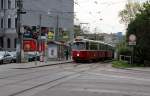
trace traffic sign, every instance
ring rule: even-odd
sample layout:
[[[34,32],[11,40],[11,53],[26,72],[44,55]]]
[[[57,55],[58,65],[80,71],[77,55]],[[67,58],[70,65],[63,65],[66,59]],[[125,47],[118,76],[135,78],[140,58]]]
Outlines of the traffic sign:
[[[135,42],[136,40],[136,36],[134,34],[130,34],[132,35],[129,35],[129,41],[131,42]]]
[[[136,42],[128,42],[129,45],[136,45]]]
[[[129,35],[129,40],[128,44],[131,45],[136,45],[136,36],[134,34],[130,34],[132,35]]]

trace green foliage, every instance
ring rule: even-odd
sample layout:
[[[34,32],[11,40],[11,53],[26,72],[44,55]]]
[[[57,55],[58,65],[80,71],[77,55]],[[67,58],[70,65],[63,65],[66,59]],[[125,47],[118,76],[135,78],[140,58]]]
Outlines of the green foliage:
[[[132,3],[134,2],[130,3],[132,2],[128,3],[125,5],[125,9],[121,11],[120,11],[119,15],[121,18],[121,20],[120,21],[126,25],[130,23],[130,21],[134,20],[135,16],[135,14],[137,14],[142,8],[142,6],[137,2]]]
[[[127,47],[123,47],[118,50],[118,51],[120,55],[124,55],[131,56],[131,49]]]
[[[125,68],[134,67],[130,64],[129,64],[125,61],[119,60],[121,61],[113,61],[112,63],[112,67],[119,68]]]
[[[142,64],[128,64],[127,61],[120,60],[118,61],[116,60],[112,62],[112,67],[119,68],[125,68],[138,67],[144,67],[146,65]]]
[[[131,57],[131,49],[128,47],[126,42],[125,39],[117,45],[118,54],[121,55],[128,55],[129,56],[130,55]]]
[[[137,15],[136,13],[136,17],[134,21],[130,22],[129,26],[128,24],[127,34],[127,38],[128,38],[130,34],[135,34],[137,38],[137,42],[136,40],[137,43],[134,49],[135,49],[134,52],[135,57],[138,61],[139,59],[141,63],[145,61],[143,60],[150,60],[150,53],[149,55],[150,51],[150,1],[147,1],[147,2],[143,4],[143,9],[141,10],[140,11]]]

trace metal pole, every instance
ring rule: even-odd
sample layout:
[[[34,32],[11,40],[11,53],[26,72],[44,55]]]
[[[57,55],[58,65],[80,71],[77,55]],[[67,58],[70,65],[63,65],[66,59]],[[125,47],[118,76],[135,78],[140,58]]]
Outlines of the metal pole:
[[[39,36],[40,34],[39,38],[41,41],[41,26],[42,18],[42,14],[39,14]]]
[[[21,26],[21,15],[23,4],[22,5],[22,0],[18,0],[17,3],[18,8],[17,11],[17,29],[16,29],[18,36],[18,48],[17,52],[18,50],[17,55],[17,62],[20,63],[21,63],[21,59],[22,53],[21,54],[22,48],[22,39]]]
[[[134,62],[134,44],[132,47],[132,65]]]
[[[37,65],[38,58],[38,54],[37,54],[39,51],[39,57],[40,55],[40,51],[39,50],[41,43],[41,24],[42,14],[39,14],[38,18],[39,22],[39,24],[36,29],[36,32],[39,32],[38,36],[39,35],[37,39],[36,40],[36,58],[35,65]]]
[[[42,18],[42,14],[39,14],[39,21],[38,30],[36,31],[39,31],[39,35],[37,41],[38,39],[38,43],[40,47],[41,39],[41,24]]]
[[[4,7],[3,5],[4,10],[3,23],[3,50],[6,51],[6,47],[4,43],[6,39],[6,18],[7,20],[6,16],[7,18],[6,13],[6,9],[7,11],[6,6],[6,0],[3,1]],[[2,3],[2,2],[1,1],[1,3]]]
[[[59,15],[57,13],[56,20],[56,27],[55,36],[55,40],[58,41],[59,39]]]
[[[38,50],[38,40],[36,40],[36,54],[35,54],[36,56],[35,60],[36,58],[35,62],[35,65],[37,65],[38,58],[37,54]]]
[[[39,26],[38,27],[39,27],[39,36],[38,36],[38,40],[39,42],[38,42],[39,49],[41,49],[42,46],[41,46],[42,44],[41,44],[41,22],[42,22],[42,14],[39,14]],[[40,58],[41,59],[41,53],[42,53],[42,56],[43,56],[42,50],[39,50]],[[41,51],[41,52],[40,51]],[[43,58],[43,57],[42,57]]]

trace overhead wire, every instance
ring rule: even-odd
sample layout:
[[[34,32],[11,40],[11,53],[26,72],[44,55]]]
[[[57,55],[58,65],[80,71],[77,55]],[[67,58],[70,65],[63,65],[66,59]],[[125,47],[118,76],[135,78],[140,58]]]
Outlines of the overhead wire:
[[[116,1],[107,2],[107,1],[102,2],[98,0],[93,0],[93,2],[95,5],[93,6],[109,6],[122,3],[122,2],[126,2],[126,0]],[[85,6],[85,2],[86,4],[90,1],[89,0],[85,0],[77,3],[81,6],[76,6],[81,8],[84,4]],[[96,13],[92,11],[92,10],[88,12],[88,14],[95,17],[95,14],[92,13]],[[99,14],[104,10],[98,10],[97,13]],[[114,28],[113,27],[111,24],[112,27],[109,26],[110,29]],[[91,4],[91,3],[90,2],[90,4]],[[95,10],[94,9],[94,11],[95,11]]]

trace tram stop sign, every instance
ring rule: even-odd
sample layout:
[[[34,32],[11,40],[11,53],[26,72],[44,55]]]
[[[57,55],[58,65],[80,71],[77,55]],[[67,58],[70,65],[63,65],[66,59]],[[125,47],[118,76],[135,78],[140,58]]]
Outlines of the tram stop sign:
[[[136,45],[136,36],[134,34],[130,34],[132,35],[129,35],[129,43],[128,41],[129,45]]]

